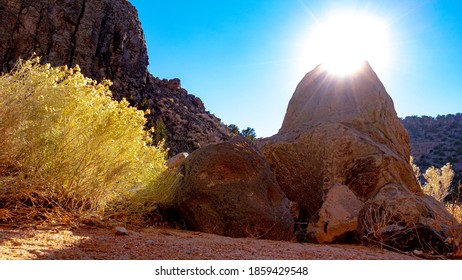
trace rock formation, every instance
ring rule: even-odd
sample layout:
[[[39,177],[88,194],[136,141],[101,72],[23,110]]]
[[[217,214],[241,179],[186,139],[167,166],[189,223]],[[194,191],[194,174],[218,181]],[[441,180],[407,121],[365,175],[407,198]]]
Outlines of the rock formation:
[[[152,76],[147,70],[148,60],[144,35],[135,9],[127,0],[65,0],[61,1],[51,0],[0,0],[0,71],[9,71],[19,58],[28,59],[35,53],[42,58],[42,60],[55,66],[64,65],[72,66],[79,64],[83,74],[99,81],[107,78],[113,82],[112,91],[116,99],[125,98],[141,109],[150,109],[152,113],[148,117],[149,125],[153,125],[161,117],[166,126],[167,142],[172,155],[181,152],[191,152],[196,148],[210,143],[214,143],[227,139],[229,132],[219,119],[206,111],[200,99],[189,94],[181,86],[179,79],[161,80]]]
[[[250,141],[242,137],[238,136],[227,142],[211,145],[197,150],[190,154],[182,166],[183,180],[180,185],[177,209],[180,215],[187,223],[191,229],[233,237],[253,237],[278,240],[289,240],[293,237],[294,222],[289,207],[289,201],[281,190],[264,157]]]
[[[393,102],[369,64],[365,63],[359,72],[351,76],[339,77],[329,73],[322,65],[307,74],[299,84],[289,104],[282,126],[277,135],[260,141],[259,146],[270,164],[282,189],[290,199],[298,203],[301,209],[301,220],[310,222],[307,231],[311,239],[318,242],[332,242],[364,236],[364,232],[357,232],[358,221],[366,218],[365,207],[380,208],[383,215],[394,213],[393,217],[389,222],[410,226],[413,224],[427,226],[439,230],[449,223],[450,217],[442,206],[434,205],[430,198],[425,197],[422,193],[409,164],[410,151],[408,134],[401,124],[395,112]],[[390,203],[399,195],[408,206]],[[419,209],[421,215],[407,215],[411,209]],[[413,218],[404,219],[406,215]],[[388,191],[395,187],[396,191]]]
[[[43,62],[47,62],[53,65],[66,65],[70,66],[79,65],[83,74],[96,80],[109,79],[114,83],[112,88],[114,93],[118,98],[127,97],[139,99],[146,83],[148,58],[144,35],[135,9],[128,1],[118,0],[104,0],[100,1],[90,0],[65,1],[47,0],[0,0],[0,64],[4,70],[9,70],[16,62],[18,58],[28,59],[34,52],[42,58]]]
[[[184,89],[180,87],[180,83],[179,79],[170,80],[157,78],[149,76],[144,96],[140,103],[143,109],[150,109],[151,113],[147,117],[151,121],[150,126],[156,126],[154,120],[162,119],[165,124],[167,139],[167,145],[170,149],[169,154],[172,156],[181,152],[191,152],[208,144],[217,143],[230,139],[230,132],[226,125],[222,124],[220,119],[206,110],[204,105],[200,98],[190,94]]]

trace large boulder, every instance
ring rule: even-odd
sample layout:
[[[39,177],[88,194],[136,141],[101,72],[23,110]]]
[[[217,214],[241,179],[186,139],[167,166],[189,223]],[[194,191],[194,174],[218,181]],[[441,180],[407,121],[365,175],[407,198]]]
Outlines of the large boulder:
[[[111,89],[114,97],[119,100],[125,97],[132,105],[144,110],[149,109],[151,113],[147,115],[148,126],[152,127],[162,121],[165,125],[166,142],[171,156],[183,152],[191,152],[199,147],[229,139],[230,132],[220,119],[208,112],[200,99],[183,89],[179,79],[160,79],[151,75],[148,70],[148,55],[144,36],[136,9],[126,0],[0,0],[0,72],[10,71],[19,58],[29,59],[34,53],[42,58],[42,62],[57,66],[65,65],[72,67],[78,64],[84,75],[99,81],[109,78],[113,83]]]
[[[282,126],[278,133],[272,137],[260,140],[258,144],[270,164],[282,189],[290,199],[298,203],[301,209],[301,220],[309,222],[307,233],[312,241],[326,243],[339,241],[346,238],[361,238],[357,226],[360,219],[364,218],[364,205],[379,204],[377,197],[379,193],[385,201],[395,199],[391,192],[384,192],[383,188],[392,185],[400,186],[407,193],[408,205],[396,205],[403,214],[412,211],[425,215],[425,219],[418,217],[404,221],[404,215],[400,215],[394,222],[404,225],[412,223],[432,227],[442,228],[448,225],[448,214],[443,207],[430,207],[416,180],[409,163],[410,151],[408,134],[401,124],[394,109],[393,102],[369,64],[365,62],[362,68],[356,73],[349,76],[339,77],[328,72],[322,65],[307,74],[297,87],[288,107]],[[391,211],[389,204],[380,204]],[[427,212],[419,212],[423,206]]]
[[[236,137],[228,142],[208,146],[197,150],[188,156],[182,167],[183,178],[179,192],[177,211],[191,229],[211,233],[233,237],[253,237],[278,240],[289,240],[293,237],[294,222],[289,207],[289,201],[280,188],[266,160],[253,144],[243,137]]]

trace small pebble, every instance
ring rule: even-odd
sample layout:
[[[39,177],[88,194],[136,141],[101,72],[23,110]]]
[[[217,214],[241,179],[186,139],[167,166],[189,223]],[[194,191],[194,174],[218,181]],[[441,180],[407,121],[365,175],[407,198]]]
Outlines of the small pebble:
[[[417,256],[423,255],[423,252],[420,250],[414,250],[413,253]]]
[[[115,230],[115,235],[128,235],[128,231],[123,227],[116,227]]]

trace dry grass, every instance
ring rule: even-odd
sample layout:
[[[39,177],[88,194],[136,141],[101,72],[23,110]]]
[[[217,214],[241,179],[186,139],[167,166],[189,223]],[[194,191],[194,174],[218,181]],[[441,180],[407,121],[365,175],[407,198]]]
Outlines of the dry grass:
[[[399,232],[405,228],[398,226],[394,218],[394,213],[382,207],[373,207],[372,205],[363,211],[365,211],[364,217],[362,221],[362,225],[364,236],[361,238],[367,243],[378,244],[381,248],[388,247],[386,248],[391,249],[398,250],[392,247],[386,244],[391,244],[395,243],[395,239],[400,236],[394,236]]]
[[[452,243],[453,247],[453,258],[462,258],[462,205],[460,201],[460,194],[462,187],[461,183],[459,182],[456,192],[453,195],[452,203],[446,205],[447,210],[452,214],[453,218],[453,223],[450,232],[450,238],[449,238]]]
[[[440,169],[433,167],[428,168],[426,172],[423,175],[426,181],[426,182],[422,187],[423,192],[428,195],[432,196],[440,202],[444,202],[445,198],[449,195],[451,190],[450,186],[455,174],[450,163],[448,163]]]
[[[411,223],[403,223],[399,217],[399,214],[393,212],[392,208],[374,205],[364,210],[365,211],[360,225],[363,235],[360,237],[364,244],[375,245],[387,249],[402,253],[407,252],[415,252],[420,257],[432,259],[458,258],[459,243],[460,239],[454,238],[455,231],[445,236],[452,236],[448,239],[428,226]],[[457,229],[456,226],[451,229]],[[452,253],[449,252],[453,249]]]
[[[458,204],[454,203],[453,204],[449,204],[446,206],[448,210],[453,216],[458,223],[462,223],[462,204]]]
[[[457,194],[453,199],[453,204],[446,204],[446,208],[453,216],[452,224],[447,225],[443,232],[437,232],[423,225],[407,224],[403,224],[398,214],[393,212],[393,208],[382,206],[384,205],[370,205],[367,209],[363,209],[364,213],[360,225],[363,236],[361,236],[363,242],[367,244],[374,244],[384,248],[394,250],[399,252],[417,249],[420,257],[433,258],[453,258],[458,259],[462,258],[462,206],[459,201],[459,197],[461,186],[459,182]]]

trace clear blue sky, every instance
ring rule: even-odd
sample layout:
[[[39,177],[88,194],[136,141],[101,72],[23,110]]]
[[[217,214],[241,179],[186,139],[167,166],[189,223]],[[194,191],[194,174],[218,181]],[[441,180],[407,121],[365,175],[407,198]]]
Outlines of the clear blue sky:
[[[370,1],[248,0],[221,1],[211,0],[171,0],[165,1],[129,0],[137,9],[146,38],[150,64],[149,69],[153,75],[162,78],[181,78],[182,87],[203,100],[207,109],[228,124],[235,124],[242,128],[254,127],[259,137],[272,136],[280,128],[288,103],[298,83],[306,73],[316,67],[302,58],[311,55],[304,50],[306,40],[315,25],[334,12],[353,10],[372,14],[385,20],[389,26],[391,50],[388,67],[375,70],[393,99],[398,116],[452,114],[462,112],[462,1],[452,0],[409,1],[405,0]]]

